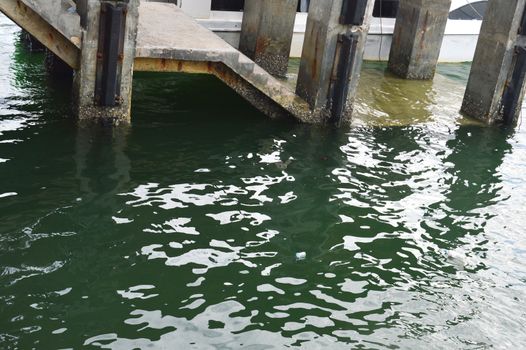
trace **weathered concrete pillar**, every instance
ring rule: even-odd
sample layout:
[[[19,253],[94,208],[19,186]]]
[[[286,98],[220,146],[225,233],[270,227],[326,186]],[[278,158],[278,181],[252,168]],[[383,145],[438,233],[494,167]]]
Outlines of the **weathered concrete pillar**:
[[[482,26],[461,111],[467,115],[484,121],[490,124],[503,121],[508,124],[515,123],[520,113],[524,93],[526,66],[526,23],[525,8],[526,0],[507,0],[505,5],[499,0],[490,0],[488,6]]]
[[[355,95],[359,79],[366,39],[375,0],[311,0],[310,5],[304,43],[299,72],[296,93],[308,102],[314,114],[318,115],[320,120],[325,121],[331,120],[337,122],[350,118]]]
[[[79,119],[96,119],[112,123],[127,122],[130,118],[130,114],[133,72],[138,21],[138,12],[139,0],[117,1],[79,0],[77,4],[82,26],[82,37],[80,69],[75,72],[74,80],[76,109]]]
[[[287,71],[292,40],[298,0],[245,0],[245,4],[243,18],[239,49],[242,52],[271,74],[279,76],[285,76]]]
[[[420,79],[425,80],[432,79],[434,76],[439,56],[451,5],[451,0],[401,0],[396,21],[390,53],[388,66],[390,71],[399,76],[406,79]]]

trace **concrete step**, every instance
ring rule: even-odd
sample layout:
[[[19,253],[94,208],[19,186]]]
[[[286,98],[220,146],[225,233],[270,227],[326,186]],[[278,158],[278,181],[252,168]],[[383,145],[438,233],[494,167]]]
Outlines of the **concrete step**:
[[[0,0],[0,11],[37,39],[46,47],[70,66],[76,69],[79,68],[80,24],[80,18],[73,10],[72,3],[68,3],[67,0]]]
[[[146,2],[140,5],[139,29],[137,41],[137,57],[154,59],[213,63],[222,64],[236,76],[231,74],[223,68],[209,68],[209,72],[215,75],[258,108],[270,116],[276,116],[280,114],[290,114],[303,121],[308,122],[313,121],[308,104],[297,96],[287,85],[275,78],[251,60],[211,31],[203,27],[173,4]]]

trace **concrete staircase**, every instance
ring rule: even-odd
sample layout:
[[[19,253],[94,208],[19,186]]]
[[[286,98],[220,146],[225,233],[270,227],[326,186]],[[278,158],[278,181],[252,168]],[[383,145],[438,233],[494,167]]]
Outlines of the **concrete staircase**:
[[[304,122],[313,121],[308,104],[297,96],[293,90],[283,82],[275,78],[267,72],[215,34],[202,26],[174,5],[170,4],[150,2],[143,2],[140,7],[139,25],[136,58],[164,60],[165,65],[170,65],[165,61],[178,61],[195,63],[194,67],[200,63],[207,63],[204,73],[209,73],[215,75],[255,106],[271,117],[276,117],[285,114],[290,114]],[[141,70],[142,64],[136,64],[136,70]]]

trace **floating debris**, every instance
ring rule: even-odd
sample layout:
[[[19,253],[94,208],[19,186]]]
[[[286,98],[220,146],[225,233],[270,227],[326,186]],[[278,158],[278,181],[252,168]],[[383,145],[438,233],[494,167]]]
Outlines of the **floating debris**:
[[[301,260],[305,260],[306,258],[306,254],[307,256],[306,252],[299,252],[294,256],[296,256],[296,260],[300,261]]]

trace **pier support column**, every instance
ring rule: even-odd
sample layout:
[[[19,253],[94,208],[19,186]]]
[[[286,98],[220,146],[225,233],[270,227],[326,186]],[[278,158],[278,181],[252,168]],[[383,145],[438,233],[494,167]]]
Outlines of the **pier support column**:
[[[433,78],[435,73],[436,67],[439,57],[446,26],[451,5],[451,0],[401,0],[394,31],[388,66],[390,71],[399,76],[406,79],[415,79],[428,80]]]
[[[79,0],[77,4],[82,26],[82,38],[80,67],[75,73],[74,81],[76,109],[79,119],[88,119],[99,120],[113,124],[130,121],[130,114],[133,72],[138,21],[138,10],[139,0],[117,1]]]
[[[314,114],[321,121],[332,121],[338,123],[343,120],[350,119],[352,108],[361,70],[364,49],[375,0],[311,0],[310,5],[296,92],[299,96],[308,102]]]
[[[243,19],[239,49],[243,53],[271,74],[278,76],[285,76],[287,72],[295,21],[298,0],[245,0]]]
[[[505,5],[499,0],[490,0],[484,19],[481,30],[461,111],[467,115],[484,121],[490,124],[501,122],[508,124],[515,124],[520,114],[525,88],[526,62],[526,15],[525,8],[526,0],[508,0]]]

